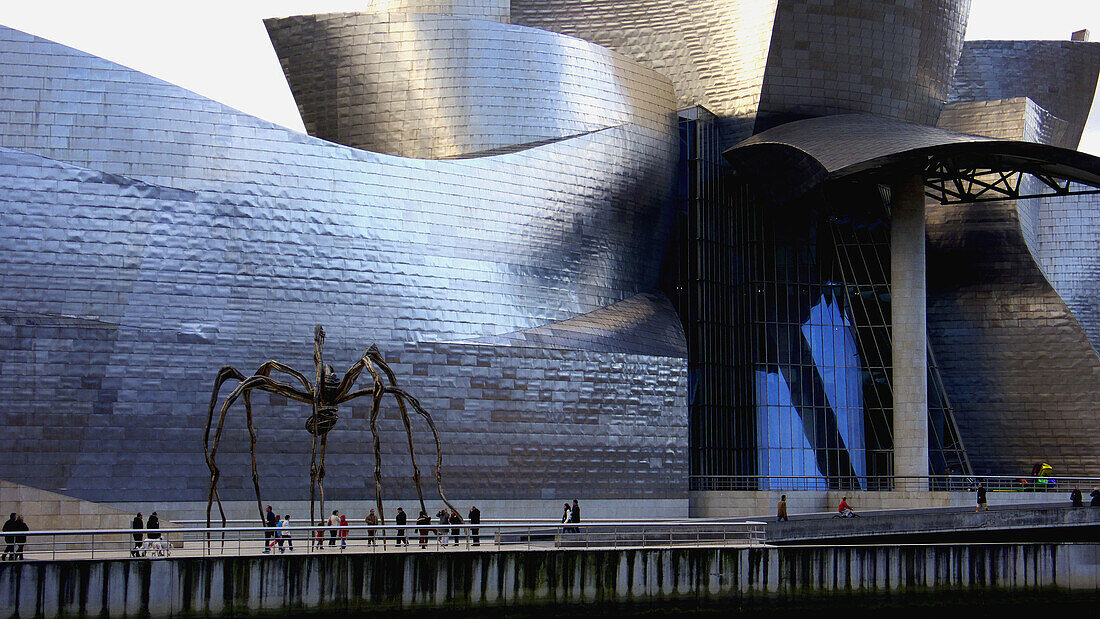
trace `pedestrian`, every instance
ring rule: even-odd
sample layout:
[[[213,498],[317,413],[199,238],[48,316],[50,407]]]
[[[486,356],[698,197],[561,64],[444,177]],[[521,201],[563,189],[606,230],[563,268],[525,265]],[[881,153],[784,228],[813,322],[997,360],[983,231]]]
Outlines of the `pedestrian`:
[[[784,493],[779,501],[777,507],[777,522],[782,521],[789,521],[787,510],[786,496]]]
[[[1090,494],[1091,499],[1090,503],[1090,507],[1100,507],[1100,489],[1094,489]]]
[[[976,508],[975,512],[979,512],[984,507],[986,511],[990,511],[987,505],[986,489],[981,481],[977,484]]]
[[[1071,493],[1071,503],[1073,507],[1083,507],[1083,502],[1082,495],[1079,489],[1076,485]]]
[[[315,530],[315,545],[317,550],[323,550],[324,532],[325,520],[319,520],[316,524],[317,528]]]
[[[143,533],[136,532],[136,531],[145,529],[144,521],[141,513],[139,511],[131,523],[131,529],[135,531],[132,535],[134,545],[130,553],[130,557],[137,557],[141,556],[141,549],[143,538]]]
[[[448,528],[437,529],[437,534],[440,542],[443,547],[447,547],[449,542],[448,533]],[[440,524],[445,525],[449,524],[449,516],[446,509],[441,509],[437,514],[438,520]]]
[[[396,545],[402,545],[408,546],[407,535],[407,530],[404,528],[407,522],[407,516],[402,507],[398,507],[395,519],[395,523],[398,527],[396,530]]]
[[[375,526],[379,524],[377,516],[374,509],[371,509],[369,513],[365,519],[365,523],[370,526]],[[376,532],[373,528],[368,531],[368,545],[373,546],[375,545],[375,534]]]
[[[2,560],[15,560],[15,535],[4,535],[5,546],[3,551]],[[17,514],[13,512],[3,526],[2,531],[8,533],[17,530]]]
[[[568,523],[571,515],[571,511],[570,506],[568,502],[563,504],[563,511],[561,521],[563,524]],[[570,527],[563,527],[563,533],[570,533],[571,531]]]
[[[428,535],[430,529],[426,528],[418,528],[419,538],[419,543],[421,548],[426,550]],[[417,525],[431,525],[431,519],[424,510],[421,510],[418,518],[416,522]]]
[[[160,540],[161,536],[159,532],[159,518],[157,512],[153,511],[146,523],[146,529],[151,531],[146,534],[148,546],[154,549],[156,555],[163,555],[163,551]]]
[[[270,553],[275,544],[275,528],[278,522],[278,517],[272,510],[272,506],[268,505],[266,507],[265,522],[267,529],[264,533],[265,541],[263,553],[266,554]]]
[[[581,514],[579,505],[578,501],[574,498],[570,514],[569,523],[576,524],[581,522]],[[575,534],[580,532],[579,527],[573,527],[571,531]]]
[[[346,516],[342,514],[340,517],[340,525],[341,527],[339,533],[341,544],[340,548],[342,550],[346,549],[348,536],[350,531],[348,527],[349,523],[346,519]]]
[[[337,527],[340,525],[340,516],[338,510],[334,510],[328,520],[328,524],[330,528],[330,533],[329,546],[335,546],[338,533]]]
[[[456,546],[459,545],[462,539],[462,535],[461,528],[453,526],[451,532],[453,541]],[[452,509],[450,513],[450,524],[455,525],[455,524],[462,525],[463,521],[460,515],[456,510]]]
[[[481,513],[476,506],[472,506],[468,514],[468,520],[471,525],[480,524]],[[479,546],[479,528],[471,528],[471,540],[473,546]]]
[[[293,552],[293,545],[291,533],[288,528],[291,526],[289,514],[284,514],[278,525],[281,530],[280,543],[280,552],[283,552],[283,542],[285,541],[290,551]]]
[[[15,552],[17,560],[24,560],[24,549],[27,539],[27,535],[15,535],[15,541],[16,545]],[[29,531],[29,526],[26,524],[22,515],[18,515],[15,530],[19,532],[25,532]]]

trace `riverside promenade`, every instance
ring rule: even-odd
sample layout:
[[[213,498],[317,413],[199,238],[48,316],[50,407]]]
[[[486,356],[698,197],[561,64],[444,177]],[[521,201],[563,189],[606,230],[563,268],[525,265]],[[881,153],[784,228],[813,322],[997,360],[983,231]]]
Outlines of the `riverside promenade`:
[[[303,552],[263,554],[262,528],[253,530],[237,552],[213,552],[183,544],[166,557],[84,557],[74,554],[62,559],[0,563],[0,610],[11,616],[158,616],[269,613],[479,612],[498,611],[540,613],[564,605],[582,609],[625,604],[744,608],[800,603],[808,599],[829,603],[912,596],[973,594],[1040,595],[1057,600],[1069,596],[1096,596],[1100,589],[1100,543],[998,543],[826,545],[768,546],[755,537],[715,537],[723,524],[746,531],[746,523],[701,523],[693,534],[666,523],[615,525],[617,529],[584,524],[579,535],[539,523],[523,531],[511,525],[495,533],[482,530],[481,545],[412,547],[409,551],[349,545],[349,550]],[[873,521],[870,515],[854,522]]]

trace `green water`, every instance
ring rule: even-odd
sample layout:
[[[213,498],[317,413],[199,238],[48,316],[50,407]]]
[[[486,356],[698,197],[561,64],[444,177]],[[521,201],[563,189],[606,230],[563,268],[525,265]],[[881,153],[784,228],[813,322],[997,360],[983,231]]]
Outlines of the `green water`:
[[[735,617],[772,618],[829,616],[838,619],[888,619],[902,611],[936,619],[960,617],[975,618],[1012,617],[1020,613],[1030,616],[1049,614],[1065,617],[1094,617],[1100,607],[1100,591],[1084,593],[1057,590],[1007,593],[960,591],[953,592],[886,596],[850,595],[812,596],[787,599],[757,598],[750,600],[691,601],[673,600],[625,604],[553,604],[523,607],[450,607],[405,610],[389,609],[375,611],[296,613],[276,613],[277,616],[298,617],[370,618],[377,617],[423,619],[453,619],[474,617],[493,619],[515,619],[557,617],[583,618],[594,617]]]

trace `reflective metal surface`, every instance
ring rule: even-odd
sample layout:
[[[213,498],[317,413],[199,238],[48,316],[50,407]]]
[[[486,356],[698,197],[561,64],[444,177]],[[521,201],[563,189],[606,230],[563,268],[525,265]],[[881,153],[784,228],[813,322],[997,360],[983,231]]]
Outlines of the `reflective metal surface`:
[[[1095,352],[1100,341],[1100,313],[1096,301],[1100,286],[1098,196],[1080,195],[996,202],[951,208],[928,207],[929,331],[975,471],[1022,474],[1036,461],[1050,461],[1062,474],[1093,475],[1100,471],[1100,454],[1096,450],[1094,408],[1100,397],[1100,360]],[[1100,45],[1080,42],[1032,41],[968,41],[952,86],[952,99],[940,120],[939,126],[992,137],[1075,147],[1086,120],[1100,70]]]
[[[1100,44],[1074,41],[967,41],[954,75],[949,102],[983,102],[1026,97],[1047,112],[1068,124],[1065,134],[1045,143],[1072,148],[1077,147],[1094,98],[1100,66]],[[1015,124],[1019,116],[1002,119],[1008,125]]]
[[[657,0],[512,0],[512,22],[572,35],[621,52],[673,79],[681,106],[702,105],[719,116],[724,148],[754,133],[793,119],[850,112],[862,112],[933,125],[948,94],[951,75],[958,59],[970,4],[968,0],[937,0],[919,3],[902,0],[872,2],[811,0],[702,0],[670,3]]]
[[[0,478],[95,501],[202,501],[207,474],[201,458],[201,415],[212,369],[228,363],[247,370],[272,357],[307,367],[308,324],[329,324],[333,364],[351,363],[373,342],[435,418],[447,450],[448,493],[454,500],[589,497],[664,499],[686,497],[686,372],[684,360],[629,344],[615,348],[615,338],[675,340],[678,326],[670,312],[630,315],[612,305],[654,288],[669,229],[673,126],[643,154],[633,147],[634,125],[617,126],[517,152],[457,161],[413,160],[361,151],[294,133],[120,66],[13,30],[0,29],[0,239],[0,395],[0,426],[19,435],[17,446],[0,456]],[[275,502],[302,496],[308,479],[308,436],[300,428],[308,412],[278,397],[256,400],[263,492]],[[342,418],[345,434],[330,445],[326,491],[333,501],[369,496],[363,457],[371,441],[364,408],[353,406]],[[607,346],[542,348],[461,340],[497,337],[608,308],[604,319],[588,319],[585,329]],[[386,493],[413,496],[397,410],[385,410],[380,419]],[[231,419],[221,463],[223,499],[250,489],[244,422]],[[31,397],[15,399],[22,377],[32,377]],[[422,427],[416,444],[432,444]]]
[[[618,54],[588,42],[536,29],[479,20],[428,15],[388,13],[340,13],[267,20],[266,24],[309,133],[326,140],[377,152],[420,158],[455,158],[507,152],[611,128],[623,132],[622,158],[643,162],[649,154],[668,153],[676,97],[668,79]]]

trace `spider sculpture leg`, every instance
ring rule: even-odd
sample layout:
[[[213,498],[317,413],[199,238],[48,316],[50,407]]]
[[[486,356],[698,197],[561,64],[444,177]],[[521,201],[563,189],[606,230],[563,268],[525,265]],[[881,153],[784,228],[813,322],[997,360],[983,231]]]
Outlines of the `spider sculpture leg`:
[[[398,393],[405,395],[396,385],[396,378],[375,347],[371,347],[349,371],[342,382],[337,397],[337,404],[362,396],[371,395],[374,402],[372,406],[371,425],[375,443],[376,469],[375,468],[376,496],[379,513],[382,513],[380,459],[380,448],[375,423],[380,402],[386,392],[394,393],[405,426],[414,472],[413,478],[422,510],[427,511],[423,499],[419,469],[416,463],[411,426],[404,400]],[[367,369],[374,379],[374,389],[362,389],[348,394],[355,379],[363,368]],[[435,438],[438,460],[440,443],[434,424],[429,414],[421,408],[418,412],[427,420]],[[384,371],[392,387],[392,391],[382,384],[380,372],[375,368],[375,362]],[[454,509],[442,493],[439,469],[437,465],[437,481],[441,497],[450,508]]]
[[[441,475],[442,463],[442,455],[441,446],[437,429],[431,416],[427,411],[423,409],[418,400],[402,390],[396,387],[386,387],[385,392],[394,394],[397,398],[403,398],[412,406],[415,411],[425,419],[432,432],[435,441],[437,456],[437,461],[435,473],[438,491],[443,502],[453,511],[458,511],[447,499],[443,491]]]
[[[231,366],[225,366],[217,374],[210,403],[208,416],[205,427],[203,441],[204,455],[211,473],[207,513],[207,528],[210,524],[210,511],[216,498],[224,528],[226,519],[217,490],[217,483],[220,477],[220,473],[215,463],[210,450],[210,432],[212,424],[214,409],[217,403],[219,391],[224,382],[233,379],[239,382],[245,380],[245,376]]]
[[[396,397],[399,411],[402,422],[405,428],[409,450],[410,458],[413,470],[413,478],[419,501],[422,510],[426,511],[421,486],[421,472],[416,462],[411,424],[406,405],[404,400],[400,397]],[[388,365],[383,362],[378,365],[386,375],[390,386],[397,389],[397,384],[396,377]]]
[[[323,519],[325,513],[324,500],[324,494],[323,483],[325,475],[325,465],[324,463],[327,445],[327,433],[320,437],[319,463],[317,470],[317,485],[321,514]]]
[[[374,478],[376,489],[376,502],[380,520],[382,520],[383,516],[382,485],[383,485],[381,469],[380,441],[377,429],[377,419],[383,394],[382,387],[377,375],[372,366],[368,366],[375,378],[375,388],[373,392],[372,405],[369,422],[369,426],[372,434],[375,457]]]
[[[274,380],[266,376],[253,376],[246,378],[230,366],[220,371],[215,383],[204,441],[204,450],[211,473],[211,488],[208,499],[207,520],[208,528],[212,504],[216,498],[224,527],[225,523],[224,511],[217,488],[220,472],[216,464],[216,455],[229,407],[239,397],[245,394],[246,419],[252,442],[250,449],[253,462],[253,473],[258,505],[261,505],[258,478],[258,474],[255,469],[255,432],[252,420],[250,393],[252,389],[258,389],[310,404],[313,398],[312,394],[300,391],[289,385]],[[217,402],[218,393],[222,384],[233,377],[241,381],[227,397],[220,410],[213,441],[209,442],[209,429],[213,415],[213,409]],[[262,506],[259,510],[260,519],[263,520]]]

